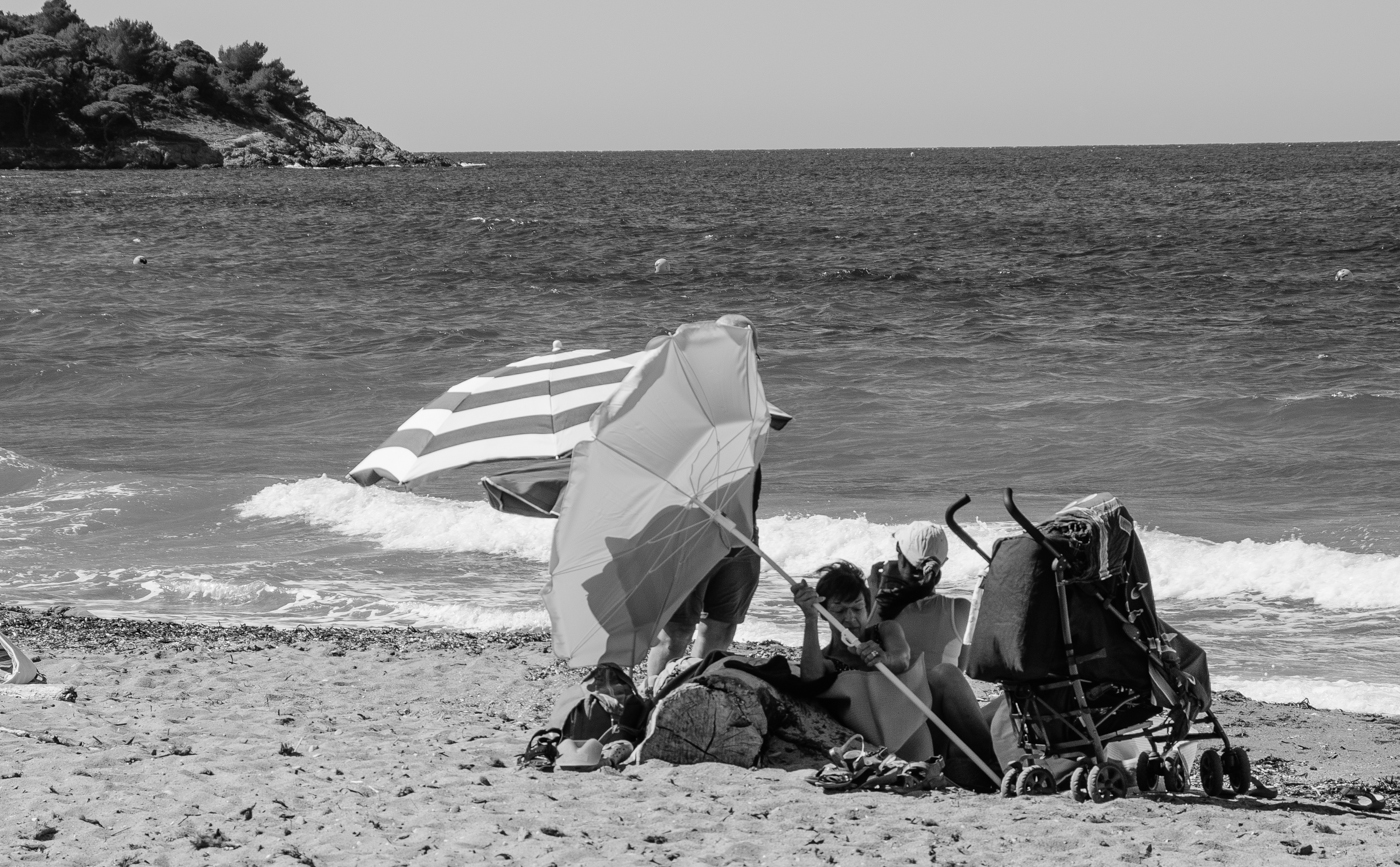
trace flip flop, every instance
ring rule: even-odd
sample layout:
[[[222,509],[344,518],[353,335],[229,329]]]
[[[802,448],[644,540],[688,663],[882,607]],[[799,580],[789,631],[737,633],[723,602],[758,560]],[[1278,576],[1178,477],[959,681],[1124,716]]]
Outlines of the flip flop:
[[[559,754],[558,748],[562,733],[557,729],[542,729],[535,732],[531,737],[524,752],[517,756],[517,768],[534,770],[542,772],[552,772]]]
[[[1338,798],[1332,802],[1336,805],[1363,812],[1373,812],[1377,813],[1385,811],[1386,801],[1365,789],[1357,787],[1349,787],[1342,792]]]
[[[0,634],[0,671],[8,673],[0,680],[0,684],[28,684],[42,677],[31,660],[8,639]]]
[[[827,764],[807,781],[829,794],[854,790],[866,787],[868,782],[875,774],[878,768],[877,764],[870,764],[857,768],[844,767],[832,764]]]
[[[1251,776],[1252,787],[1249,792],[1251,796],[1261,799],[1272,799],[1278,796],[1278,790],[1270,787],[1266,785],[1256,777]]]

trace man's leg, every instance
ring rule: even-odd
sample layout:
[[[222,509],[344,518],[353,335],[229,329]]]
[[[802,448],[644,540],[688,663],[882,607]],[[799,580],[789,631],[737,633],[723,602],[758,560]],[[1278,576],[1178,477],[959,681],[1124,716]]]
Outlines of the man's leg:
[[[649,681],[657,677],[669,662],[683,655],[690,642],[693,628],[688,622],[671,621],[664,625],[661,640],[650,648],[647,659],[647,673]]]
[[[727,651],[732,643],[737,627],[737,623],[727,623],[707,617],[698,624],[695,629],[695,646],[694,655],[703,658],[709,653],[715,651]]]
[[[694,655],[702,658],[712,651],[727,651],[732,643],[738,624],[744,620],[758,583],[760,564],[758,556],[748,549],[744,548],[721,561],[708,577],[704,597],[704,618],[696,626]]]

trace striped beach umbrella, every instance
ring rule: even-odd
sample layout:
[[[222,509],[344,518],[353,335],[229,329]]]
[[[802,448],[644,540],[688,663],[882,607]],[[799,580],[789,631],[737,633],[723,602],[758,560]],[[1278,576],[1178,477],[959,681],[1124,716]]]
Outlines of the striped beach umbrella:
[[[644,353],[628,353],[599,349],[581,349],[531,357],[457,384],[414,414],[349,473],[349,477],[367,487],[382,479],[402,483],[434,473],[486,461],[555,458],[568,455],[580,441],[590,436],[589,420],[598,405],[609,398]]]

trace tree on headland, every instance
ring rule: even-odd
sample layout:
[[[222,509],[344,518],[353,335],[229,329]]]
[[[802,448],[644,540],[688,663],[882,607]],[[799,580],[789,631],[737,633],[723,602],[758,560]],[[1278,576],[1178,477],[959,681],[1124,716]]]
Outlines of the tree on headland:
[[[35,109],[56,100],[62,91],[61,84],[40,70],[28,67],[14,66],[0,66],[0,101],[12,102],[19,106],[23,119],[23,128],[26,141],[31,141],[31,122]]]
[[[298,125],[316,108],[304,83],[279,59],[270,59],[268,46],[252,39],[211,52],[188,39],[170,46],[148,22],[118,17],[102,27],[84,22],[68,0],[43,0],[40,10],[32,15],[0,11],[0,145],[10,146],[24,144],[71,148],[86,141],[106,144],[143,126],[157,138],[173,133],[194,117],[211,117],[240,126],[286,128],[288,120]]]
[[[174,61],[164,40],[158,36],[148,22],[139,22],[118,18],[101,31],[94,43],[94,49],[114,67],[139,81],[153,81],[167,76]]]
[[[99,100],[83,107],[80,112],[84,117],[98,124],[103,134],[104,145],[108,142],[108,131],[110,127],[134,123],[131,113],[126,106],[119,102],[111,100]]]
[[[66,29],[74,25],[83,25],[80,17],[70,6],[66,0],[46,0],[41,9],[34,17],[35,31],[50,36],[55,36]]]
[[[137,120],[143,120],[149,117],[151,105],[154,99],[154,93],[147,87],[142,85],[124,84],[111,88],[106,95],[106,101],[115,102],[125,107],[131,117]]]
[[[0,64],[24,67],[38,68],[66,53],[62,43],[50,36],[39,34],[29,34],[7,40],[0,44]]]
[[[224,67],[242,76],[245,80],[262,68],[262,59],[266,54],[268,50],[266,46],[260,42],[246,42],[227,48],[220,47],[218,54],[219,63]]]

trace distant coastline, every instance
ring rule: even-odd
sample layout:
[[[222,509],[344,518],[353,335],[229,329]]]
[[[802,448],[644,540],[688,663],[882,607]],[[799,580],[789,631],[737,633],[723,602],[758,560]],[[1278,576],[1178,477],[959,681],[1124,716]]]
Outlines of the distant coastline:
[[[91,26],[64,0],[46,0],[40,12],[27,16],[0,11],[0,169],[194,168],[303,166],[321,168],[390,165],[454,165],[444,158],[404,151],[383,135],[349,118],[332,118],[311,101],[308,89],[280,59],[266,60],[267,47],[255,41],[219,49],[216,56],[187,39],[172,47],[147,23],[118,18],[105,26]]]

